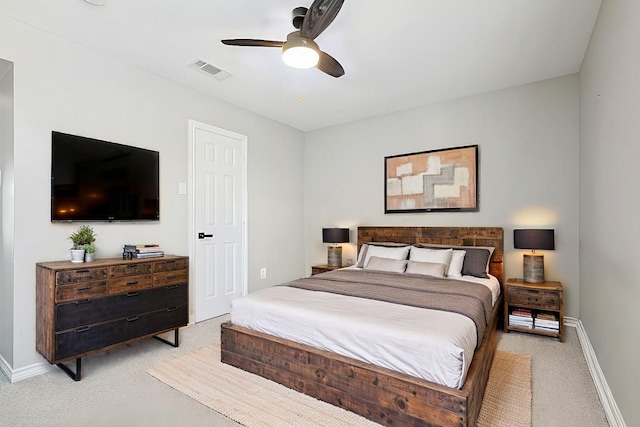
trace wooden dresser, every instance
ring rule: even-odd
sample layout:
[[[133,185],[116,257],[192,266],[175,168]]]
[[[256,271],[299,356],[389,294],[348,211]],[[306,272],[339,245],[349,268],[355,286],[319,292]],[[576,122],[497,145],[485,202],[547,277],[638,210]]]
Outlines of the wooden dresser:
[[[188,325],[188,258],[179,256],[166,256],[157,258],[127,260],[115,259],[99,259],[90,263],[79,264],[68,261],[36,263],[36,349],[51,363],[57,365],[76,381],[81,380],[81,358],[93,353],[174,330],[174,342],[157,338],[176,347],[179,345],[179,327]],[[76,360],[75,373],[63,363]]]

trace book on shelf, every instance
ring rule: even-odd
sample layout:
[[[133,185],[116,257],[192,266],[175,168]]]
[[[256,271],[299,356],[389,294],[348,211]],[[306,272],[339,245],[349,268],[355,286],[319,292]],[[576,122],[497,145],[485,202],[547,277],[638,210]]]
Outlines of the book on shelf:
[[[559,325],[559,322],[557,321],[541,321],[536,319],[535,322],[536,325],[550,327],[556,327],[556,329]]]
[[[534,318],[520,315],[509,314],[509,325],[511,326],[523,328],[532,329],[533,327],[533,319]]]
[[[160,257],[164,256],[164,252],[159,245],[155,244],[124,244],[123,247],[123,258],[143,258]]]
[[[534,329],[545,330],[555,332],[559,332],[559,321],[554,313],[537,313],[535,317],[534,324]]]
[[[510,316],[516,316],[521,317],[532,318],[532,314],[531,310],[525,309],[514,309],[510,312]]]
[[[132,257],[141,259],[142,258],[162,257],[164,256],[164,252],[162,251],[156,251],[156,252],[136,253],[134,253]]]
[[[156,247],[152,248],[150,247],[146,247],[148,248],[142,248],[136,249],[136,252],[139,253],[149,253],[160,252],[162,251],[160,247]]]
[[[125,244],[122,248],[129,250],[141,250],[158,248],[161,247],[157,244]]]
[[[536,319],[552,321],[557,321],[557,318],[555,314],[551,313],[539,313],[536,315]]]
[[[531,323],[520,322],[512,321],[510,319],[509,324],[511,327],[515,327],[529,329],[533,329],[533,324]]]

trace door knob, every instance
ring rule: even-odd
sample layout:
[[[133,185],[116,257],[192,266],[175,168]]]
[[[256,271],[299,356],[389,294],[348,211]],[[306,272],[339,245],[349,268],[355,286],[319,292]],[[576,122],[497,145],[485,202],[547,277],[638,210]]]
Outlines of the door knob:
[[[198,235],[198,239],[203,239],[208,237],[211,238],[213,237],[213,234],[206,234],[203,232],[199,232]]]

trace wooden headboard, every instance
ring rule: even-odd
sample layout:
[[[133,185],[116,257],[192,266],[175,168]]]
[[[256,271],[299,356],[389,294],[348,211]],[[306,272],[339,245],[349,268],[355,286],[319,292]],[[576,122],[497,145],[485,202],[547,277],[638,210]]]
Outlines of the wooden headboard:
[[[490,261],[489,272],[499,280],[502,285],[504,281],[503,248],[504,242],[503,229],[499,227],[435,227],[393,226],[389,227],[383,226],[364,226],[358,228],[358,242],[357,253],[359,253],[362,244],[369,242],[393,242],[413,244],[420,243],[460,246],[488,246],[495,248]]]

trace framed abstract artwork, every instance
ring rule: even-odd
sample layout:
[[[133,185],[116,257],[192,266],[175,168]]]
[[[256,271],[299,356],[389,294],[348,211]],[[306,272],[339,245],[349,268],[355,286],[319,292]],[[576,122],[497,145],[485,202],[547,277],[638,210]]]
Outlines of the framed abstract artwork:
[[[478,211],[478,144],[460,147],[433,150],[385,157],[385,213],[405,213],[446,211],[453,212]]]

